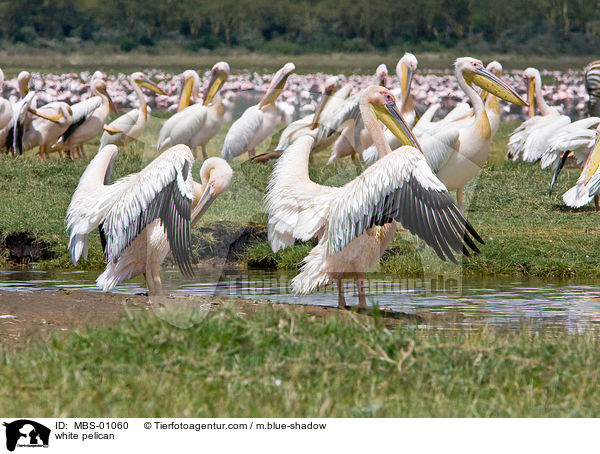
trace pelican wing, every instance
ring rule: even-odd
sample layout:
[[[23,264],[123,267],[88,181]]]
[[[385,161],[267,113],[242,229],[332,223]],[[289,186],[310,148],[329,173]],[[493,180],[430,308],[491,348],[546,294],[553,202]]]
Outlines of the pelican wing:
[[[346,247],[352,240],[361,235],[374,226],[381,226],[396,220],[412,233],[417,235],[433,248],[441,259],[456,262],[452,250],[469,255],[467,246],[476,252],[480,252],[470,235],[476,240],[483,244],[482,240],[457,207],[444,186],[433,174],[422,154],[412,147],[402,147],[379,160],[351,182],[335,191],[330,197],[328,223],[325,229],[325,240],[329,254],[337,253]]]
[[[189,276],[193,274],[191,266],[191,229],[190,222],[192,201],[194,196],[191,170],[194,160],[190,148],[181,144],[171,148],[160,155],[142,171],[119,180],[112,185],[108,197],[118,196],[103,220],[103,230],[106,237],[106,254],[108,260],[116,260],[119,256],[145,228],[149,224],[156,219],[160,219],[167,233],[167,238],[175,260],[184,275]]]
[[[170,117],[161,129],[157,143],[157,149],[161,150],[170,145],[181,144],[192,146],[191,142],[194,136],[202,129],[206,122],[207,114],[207,107],[201,104],[195,104],[179,112]]]
[[[317,137],[313,146],[316,147],[335,133],[342,131],[346,122],[351,121],[356,122],[360,116],[360,109],[359,104],[361,91],[351,96],[337,109],[331,113],[330,117],[324,120],[319,126]]]
[[[134,109],[120,116],[105,127],[112,131],[119,131],[121,132],[112,133],[105,130],[101,138],[99,149],[101,149],[106,145],[110,143],[119,143],[119,142],[123,136],[127,136],[129,131],[134,127],[140,114],[139,109]]]
[[[600,118],[596,117],[590,117],[572,123],[562,128],[547,141],[547,148],[541,158],[541,167],[545,168],[551,165],[557,166],[559,157],[565,152],[569,151],[573,152],[579,165],[583,164],[587,158],[595,142],[595,128],[600,122]]]
[[[252,106],[245,111],[240,118],[233,123],[226,136],[223,146],[222,153],[222,157],[229,161],[247,151],[252,140],[263,121],[264,112],[256,106]]]
[[[65,141],[85,122],[94,111],[102,105],[102,99],[98,96],[94,96],[78,103],[72,105],[71,108],[73,113],[72,118],[72,123],[62,135],[62,140]]]
[[[281,135],[278,143],[274,151],[282,151],[286,149],[295,139],[304,134],[310,134],[315,131],[309,128],[312,125],[314,114],[309,115],[304,117],[289,124],[283,131]]]

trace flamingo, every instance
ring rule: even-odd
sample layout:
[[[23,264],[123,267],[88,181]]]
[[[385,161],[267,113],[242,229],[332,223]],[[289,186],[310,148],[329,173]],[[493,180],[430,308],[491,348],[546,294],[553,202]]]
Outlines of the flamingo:
[[[189,276],[193,274],[191,263],[191,227],[197,222],[217,196],[229,187],[232,175],[231,168],[221,158],[211,158],[205,161],[201,169],[201,184],[195,183],[192,177],[193,154],[188,146],[181,144],[172,147],[161,154],[140,172],[120,179],[113,184],[109,184],[113,163],[118,151],[117,147],[111,143],[99,151],[85,170],[74,193],[66,215],[67,230],[70,236],[69,249],[74,265],[82,258],[87,258],[89,233],[99,227],[108,267],[98,278],[97,285],[105,291],[134,276],[144,273],[150,294],[162,294],[162,285],[159,273],[161,264],[168,252],[172,249],[175,261],[184,275]]]
[[[527,80],[528,86],[529,114],[530,118],[512,132],[509,139],[507,157],[515,161],[521,158],[525,161],[530,162],[534,162],[541,158],[542,154],[546,149],[547,140],[561,128],[565,126],[571,122],[570,117],[560,114],[557,109],[548,105],[544,99],[542,91],[542,82],[540,73],[537,69],[530,67],[523,72],[523,77]],[[535,113],[535,105],[537,102],[541,115],[536,117]]]
[[[290,74],[295,71],[295,65],[291,62],[285,64],[273,77],[272,81],[266,93],[258,104],[247,109],[238,120],[234,122],[226,135],[222,151],[223,158],[229,161],[247,151],[248,155],[252,159],[255,155],[255,148],[273,132],[277,121],[277,109],[274,102],[281,93]]]
[[[131,110],[116,119],[106,126],[104,126],[104,132],[100,141],[99,150],[110,144],[114,144],[118,146],[125,146],[129,143],[138,139],[143,133],[146,123],[148,115],[148,108],[145,96],[140,87],[145,88],[155,93],[163,95],[167,95],[167,93],[150,80],[143,72],[134,72],[128,78],[130,84],[137,96],[139,108]]]
[[[268,238],[273,251],[289,246],[297,239],[308,240],[316,235],[320,240],[304,260],[301,272],[291,281],[295,293],[308,293],[335,280],[338,286],[338,307],[345,307],[342,280],[349,275],[356,275],[360,310],[367,306],[363,282],[365,272],[378,262],[394,234],[397,221],[432,247],[440,258],[456,261],[452,251],[469,255],[468,248],[479,251],[472,238],[484,243],[455,205],[444,186],[434,175],[425,160],[413,135],[398,110],[393,94],[384,87],[370,86],[362,92],[359,102],[360,115],[382,157],[360,175],[342,187],[330,187],[313,183],[308,176],[308,159],[314,139],[307,135],[300,137],[287,148],[277,163],[271,178],[266,196],[266,210],[268,214]],[[377,119],[394,132],[404,145],[393,152],[386,141]]]
[[[183,143],[187,145],[192,149],[195,157],[197,147],[201,146],[203,157],[207,160],[206,145],[219,131],[223,122],[225,110],[219,91],[226,81],[230,73],[230,68],[227,62],[217,62],[211,70],[211,79],[204,93],[202,104],[194,104],[189,106],[190,102],[198,98],[199,77],[195,71],[186,71],[183,75],[185,82],[181,93],[180,106],[180,111],[168,119],[161,129],[157,143],[157,150],[160,151],[174,144]]]

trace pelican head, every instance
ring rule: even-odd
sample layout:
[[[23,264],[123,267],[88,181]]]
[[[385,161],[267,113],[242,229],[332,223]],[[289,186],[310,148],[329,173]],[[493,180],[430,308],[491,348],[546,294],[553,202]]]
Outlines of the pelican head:
[[[292,62],[287,63],[274,75],[270,85],[267,91],[259,103],[258,107],[262,108],[275,102],[277,98],[282,92],[286,82],[289,75],[295,71],[295,66]]]
[[[99,78],[92,78],[91,85],[92,92],[97,95],[105,96],[108,100],[109,105],[111,110],[116,113],[118,112],[111,98],[106,90],[106,83],[103,79]]]
[[[461,57],[456,60],[455,65],[456,76],[459,80],[463,79],[468,84],[474,84],[486,91],[508,102],[522,106],[528,106],[528,103],[520,97],[512,87],[486,69],[481,61],[470,57]]]
[[[167,93],[159,87],[147,77],[144,73],[140,72],[135,72],[129,76],[131,80],[140,87],[145,88],[157,94],[163,95],[167,95]]]
[[[396,104],[396,100],[393,94],[387,88],[379,86],[370,86],[364,90],[360,101],[362,113],[363,106],[369,105],[373,115],[385,125],[399,140],[404,145],[412,146],[422,151],[421,147],[412,132],[410,128],[402,116]]]
[[[218,195],[228,189],[231,183],[233,172],[231,168],[223,158],[212,157],[205,160],[200,170],[200,176],[203,189],[198,202],[193,209],[191,216],[191,222],[193,226],[202,216]]]
[[[313,117],[313,122],[309,129],[313,130],[318,127],[320,117],[325,107],[331,96],[335,94],[339,88],[339,76],[332,76],[326,79],[320,102]]]
[[[179,112],[188,107],[193,98],[194,102],[197,99],[200,85],[200,79],[197,72],[193,70],[187,70],[182,73],[181,78],[180,100],[178,108],[177,112]]]
[[[386,87],[387,78],[389,73],[388,72],[387,66],[384,64],[380,64],[377,68],[375,74],[377,78],[378,82],[380,86]]]
[[[401,88],[402,92],[403,104],[405,103],[408,98],[413,77],[417,69],[418,65],[418,61],[416,57],[412,53],[406,52],[403,56],[398,62],[396,66],[396,72],[401,81]]]
[[[526,81],[528,87],[528,91],[529,113],[531,119],[535,114],[535,94],[539,86],[541,90],[542,84],[540,72],[536,69],[532,67],[528,67],[523,73],[523,77],[527,80]]]
[[[230,67],[228,63],[221,61],[214,65],[211,71],[211,78],[209,83],[204,93],[203,98],[203,105],[207,105],[211,103],[213,99],[222,87],[227,79],[230,73]]]
[[[22,71],[18,74],[17,78],[18,86],[19,86],[20,94],[22,98],[26,96],[27,95],[29,91],[29,87],[30,73],[27,71]]]

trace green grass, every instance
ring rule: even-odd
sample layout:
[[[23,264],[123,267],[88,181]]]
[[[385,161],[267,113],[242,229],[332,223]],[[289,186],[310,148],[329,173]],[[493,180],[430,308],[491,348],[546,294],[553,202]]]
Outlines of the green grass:
[[[7,77],[14,77],[20,70],[60,73],[72,71],[87,71],[99,69],[112,74],[120,72],[128,73],[139,70],[159,67],[164,70],[179,73],[186,69],[209,70],[216,61],[227,60],[235,74],[246,70],[264,72],[274,72],[287,62],[295,62],[298,74],[321,72],[335,74],[373,74],[378,64],[385,63],[391,71],[405,51],[383,53],[371,52],[352,54],[338,53],[324,54],[320,53],[296,55],[253,53],[237,50],[227,50],[216,52],[204,51],[192,52],[174,48],[166,49],[154,48],[149,52],[133,51],[126,54],[110,46],[96,46],[73,52],[64,52],[20,46],[17,46],[0,51],[2,68]],[[521,69],[532,66],[542,69],[560,70],[571,69],[581,70],[585,65],[596,58],[595,56],[572,56],[568,55],[552,56],[489,53],[472,55],[486,62],[497,60],[501,62],[506,70]],[[442,70],[451,69],[455,58],[466,55],[462,50],[453,50],[443,53],[418,52],[419,70]]]
[[[578,210],[567,209],[560,198],[561,194],[576,182],[580,169],[565,169],[551,198],[547,193],[552,170],[541,170],[538,165],[508,162],[504,158],[508,136],[518,123],[504,122],[494,138],[488,162],[480,174],[467,188],[469,218],[486,242],[480,255],[464,259],[460,267],[454,267],[439,261],[433,252],[407,233],[398,233],[385,254],[378,268],[381,272],[419,277],[425,274],[451,271],[474,274],[535,276],[544,278],[561,277],[600,277],[600,258],[593,252],[597,246],[598,216],[591,205]],[[8,202],[0,205],[0,240],[10,233],[27,232],[49,249],[50,258],[29,265],[38,268],[71,267],[67,250],[68,238],[64,229],[64,217],[71,196],[88,160],[53,159],[42,164],[32,151],[23,158],[0,156],[0,198]],[[274,255],[265,240],[266,216],[263,209],[263,198],[273,165],[248,162],[244,156],[233,161],[234,177],[232,187],[217,200],[199,223],[195,235],[195,246],[200,258],[219,247],[218,254],[227,254],[227,241],[235,241],[243,230],[249,226],[263,235],[254,234],[241,253],[241,263],[251,266],[294,270],[314,243],[295,245]],[[164,118],[151,117],[141,142],[118,155],[114,170],[114,178],[139,170],[156,155],[154,145]],[[319,154],[310,168],[311,178],[319,183],[338,186],[357,176],[357,168],[348,160],[329,166],[324,165],[330,154],[326,151]],[[90,268],[102,268],[103,259],[96,232],[91,237],[89,261],[79,266]],[[208,144],[208,154],[218,156],[229,125],[224,125],[219,134]],[[258,153],[272,149],[277,140],[277,136],[258,147]],[[98,141],[86,145],[87,155],[92,157],[98,147]],[[194,165],[193,174],[198,179],[202,158]],[[10,266],[4,250],[4,266]]]
[[[268,305],[250,317],[240,314],[233,306],[219,310],[188,330],[174,327],[147,313],[137,314],[110,328],[91,328],[80,332],[56,333],[43,341],[36,339],[19,349],[0,348],[0,406],[5,417],[29,414],[46,417],[275,417],[574,417],[600,417],[600,393],[598,367],[600,356],[597,333],[569,334],[562,332],[533,333],[524,328],[516,332],[500,332],[489,329],[454,332],[406,327],[389,328],[378,318],[341,314],[319,319],[308,315],[301,309]]]

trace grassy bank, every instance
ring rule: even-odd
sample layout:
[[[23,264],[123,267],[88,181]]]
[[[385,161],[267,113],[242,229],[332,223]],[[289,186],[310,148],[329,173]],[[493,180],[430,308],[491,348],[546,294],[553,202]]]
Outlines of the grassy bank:
[[[174,327],[147,313],[139,313],[109,328],[92,328],[79,332],[55,334],[43,342],[35,340],[19,350],[0,348],[0,404],[6,417],[27,414],[48,417],[174,417],[285,417],[348,417],[365,416],[390,417],[535,417],[600,416],[600,389],[598,385],[599,339],[589,334],[548,333],[535,335],[527,331],[503,333],[486,329],[470,332],[452,332],[417,328],[388,329],[381,319],[336,312],[331,316],[320,318],[307,315],[304,308],[265,306],[252,315],[242,315],[232,306],[211,315],[189,330]]]
[[[579,169],[567,169],[562,174],[553,197],[548,197],[547,192],[551,171],[544,171],[534,164],[506,162],[504,157],[508,135],[517,124],[504,122],[494,140],[488,163],[478,178],[471,183],[467,191],[469,219],[486,241],[481,254],[472,258],[465,258],[457,272],[548,277],[585,277],[600,276],[600,258],[593,252],[597,245],[597,215],[590,206],[577,210],[566,209],[559,196],[575,182],[579,173]],[[71,196],[86,165],[86,160],[69,161],[57,158],[41,164],[33,152],[23,158],[0,156],[0,198],[7,202],[0,205],[0,243],[2,247],[4,268],[20,261],[37,268],[70,267],[67,249],[68,238],[64,229],[64,216]],[[248,163],[244,156],[233,161],[234,177],[232,188],[220,197],[202,219],[194,233],[194,246],[197,258],[202,260],[226,256],[239,263],[256,267],[295,269],[313,244],[298,244],[277,254],[272,253],[266,241],[265,229],[266,217],[263,211],[263,197],[273,164]],[[429,249],[424,247],[410,234],[398,233],[384,256],[379,268],[382,272],[416,276],[446,268]],[[155,155],[153,145],[164,120],[154,116],[149,123],[142,142],[126,153],[121,152],[115,164],[115,178],[138,170]],[[311,177],[318,182],[331,185],[340,185],[357,175],[357,168],[348,160],[332,166],[324,166],[329,152],[322,152],[311,167]],[[97,234],[92,233],[89,261],[79,266],[101,269],[103,260]],[[224,125],[219,135],[208,145],[209,155],[219,155],[228,125]],[[94,155],[98,142],[86,146],[89,157]],[[266,151],[274,146],[268,140],[258,151]],[[194,176],[199,179],[200,161],[193,168]],[[20,258],[13,256],[20,251],[26,256]],[[235,254],[229,253],[233,244]]]
[[[287,62],[292,60],[296,65],[296,72],[302,74],[318,72],[352,74],[372,74],[379,64],[384,63],[392,70],[406,49],[393,52],[381,53],[374,52],[350,54],[340,53],[324,54],[320,53],[296,55],[254,53],[236,50],[189,52],[177,48],[165,49],[155,48],[145,52],[135,51],[126,53],[112,47],[106,46],[78,52],[62,52],[45,49],[18,47],[0,51],[0,61],[7,77],[12,77],[22,70],[57,73],[87,71],[91,69],[100,69],[110,74],[121,72],[129,73],[138,70],[156,68],[159,60],[161,69],[177,73],[189,68],[205,70],[209,70],[216,61],[227,60],[234,73],[245,71],[274,72]],[[468,54],[486,61],[499,60],[506,70],[521,69],[531,66],[541,69],[558,70],[574,69],[581,70],[589,62],[595,60],[596,56],[577,56],[565,55],[555,56],[491,53],[485,54],[477,53],[472,55],[458,49],[442,53],[418,52],[419,70],[442,70],[451,69],[455,58]]]

